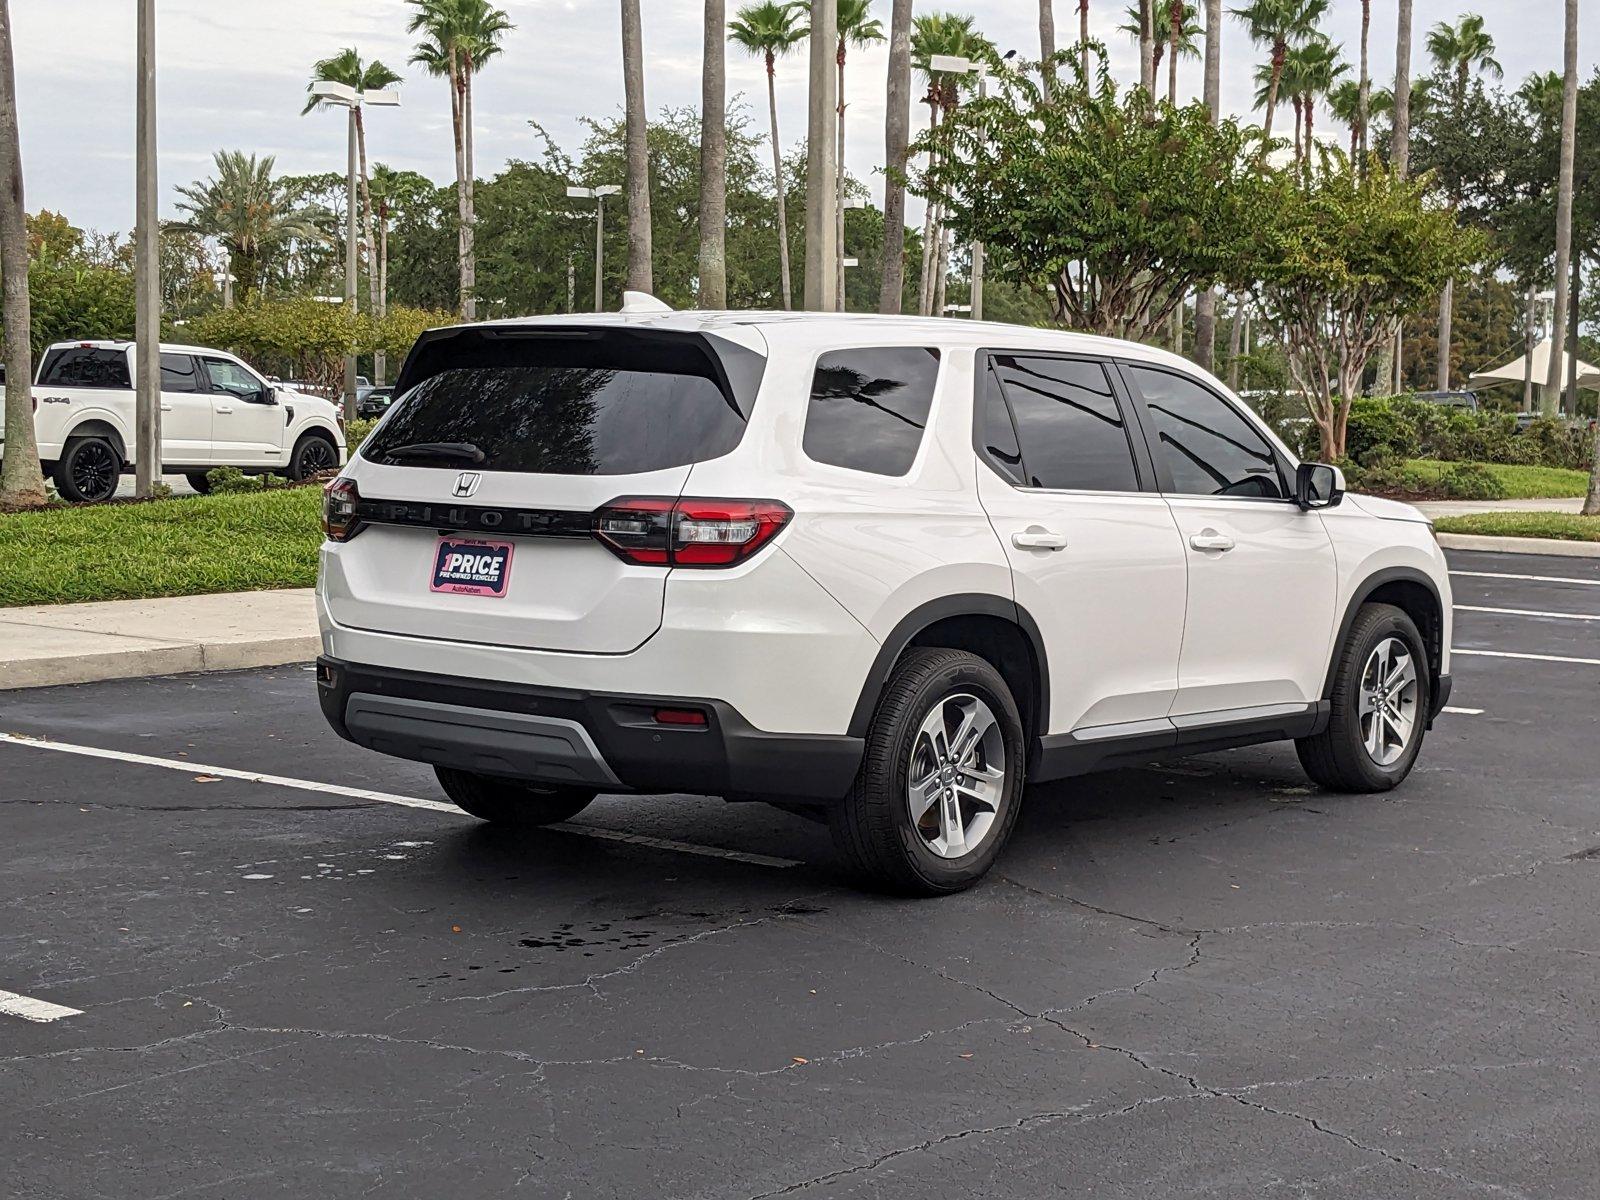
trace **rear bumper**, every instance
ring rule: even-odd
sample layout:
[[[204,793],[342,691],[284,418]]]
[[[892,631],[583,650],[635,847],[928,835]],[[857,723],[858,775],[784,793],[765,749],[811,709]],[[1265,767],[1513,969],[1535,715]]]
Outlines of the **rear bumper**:
[[[776,734],[755,729],[730,704],[716,699],[601,693],[501,682],[468,682],[449,676],[362,665],[322,656],[317,661],[318,696],[325,716],[337,733],[355,743],[398,757],[489,774],[615,791],[717,795],[737,799],[838,800],[848,791],[862,759],[863,740],[844,735]],[[661,725],[651,715],[660,706],[701,709],[708,719],[704,727]]]

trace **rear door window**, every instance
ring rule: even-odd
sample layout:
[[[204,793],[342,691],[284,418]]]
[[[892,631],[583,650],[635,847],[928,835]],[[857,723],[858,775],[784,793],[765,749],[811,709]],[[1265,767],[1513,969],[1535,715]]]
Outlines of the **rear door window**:
[[[819,358],[814,372],[803,438],[803,452],[815,462],[889,476],[906,475],[920,447],[932,402],[939,366],[939,351],[929,348],[863,348],[825,353]]]
[[[160,357],[160,367],[161,371],[160,390],[164,392],[179,393],[191,393],[203,390],[194,358],[187,354],[169,353],[162,353]]]
[[[39,380],[41,386],[100,389],[132,389],[127,354],[124,349],[93,347],[72,347],[52,353],[44,367]]]
[[[447,341],[428,348],[428,375],[395,401],[381,427],[361,446],[362,457],[390,465],[471,466],[477,470],[567,475],[618,475],[643,473],[701,462],[730,453],[742,438],[758,373],[747,387],[736,386],[724,365],[699,336],[643,336],[622,332],[582,336],[470,336],[458,347]],[[757,357],[737,346],[729,351]]]
[[[1102,364],[1097,361],[1039,356],[998,354],[993,357],[993,366],[1014,420],[1024,486],[1047,489],[1135,492],[1141,490],[1127,426]]]

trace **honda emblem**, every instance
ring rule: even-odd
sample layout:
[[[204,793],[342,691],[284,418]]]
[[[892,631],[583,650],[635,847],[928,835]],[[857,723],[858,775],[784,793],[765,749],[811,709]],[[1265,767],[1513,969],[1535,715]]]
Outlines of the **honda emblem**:
[[[453,496],[457,498],[469,498],[476,492],[481,480],[481,474],[477,472],[461,472],[457,477],[452,490]]]

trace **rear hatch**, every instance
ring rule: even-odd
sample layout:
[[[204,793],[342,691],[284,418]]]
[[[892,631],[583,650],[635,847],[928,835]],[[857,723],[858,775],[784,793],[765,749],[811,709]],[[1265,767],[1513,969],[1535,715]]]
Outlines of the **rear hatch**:
[[[467,326],[424,334],[396,382],[396,400],[347,473],[359,490],[357,532],[330,554],[323,588],[334,620],[349,627],[436,639],[583,653],[624,653],[646,641],[660,627],[668,568],[625,561],[592,535],[592,513],[621,498],[680,496],[694,464],[730,453],[743,435],[765,362],[759,333],[737,328],[729,337],[628,326]]]

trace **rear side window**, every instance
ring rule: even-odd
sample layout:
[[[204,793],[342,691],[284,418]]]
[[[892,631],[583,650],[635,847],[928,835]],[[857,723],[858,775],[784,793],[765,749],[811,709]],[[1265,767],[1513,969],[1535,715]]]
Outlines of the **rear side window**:
[[[1288,494],[1279,475],[1276,455],[1264,436],[1225,400],[1193,380],[1169,371],[1130,365],[1126,370],[1145,399],[1157,448],[1172,478],[1172,491],[1177,494],[1275,499],[1286,499]]]
[[[160,357],[160,367],[161,371],[160,390],[165,392],[188,393],[202,391],[195,361],[190,355],[163,352]]]
[[[1141,490],[1126,426],[1103,367],[1099,362],[1038,356],[996,355],[992,361],[1014,420],[1025,486],[1040,488],[1130,492]]]
[[[132,387],[128,366],[128,358],[126,350],[111,348],[74,347],[55,352],[45,365],[40,377],[41,386],[81,388],[129,389]]]
[[[818,359],[812,383],[803,438],[804,453],[815,462],[889,476],[907,474],[920,446],[930,410],[939,366],[939,351],[928,348],[863,348],[826,353]]]
[[[732,376],[699,336],[646,336],[620,332],[590,335],[470,335],[428,346],[425,369],[432,372],[394,401],[381,427],[362,445],[361,456],[382,463],[424,466],[472,466],[478,470],[567,475],[618,475],[648,472],[709,460],[731,452],[741,440],[760,370],[738,362]],[[735,346],[729,352],[758,357]]]

